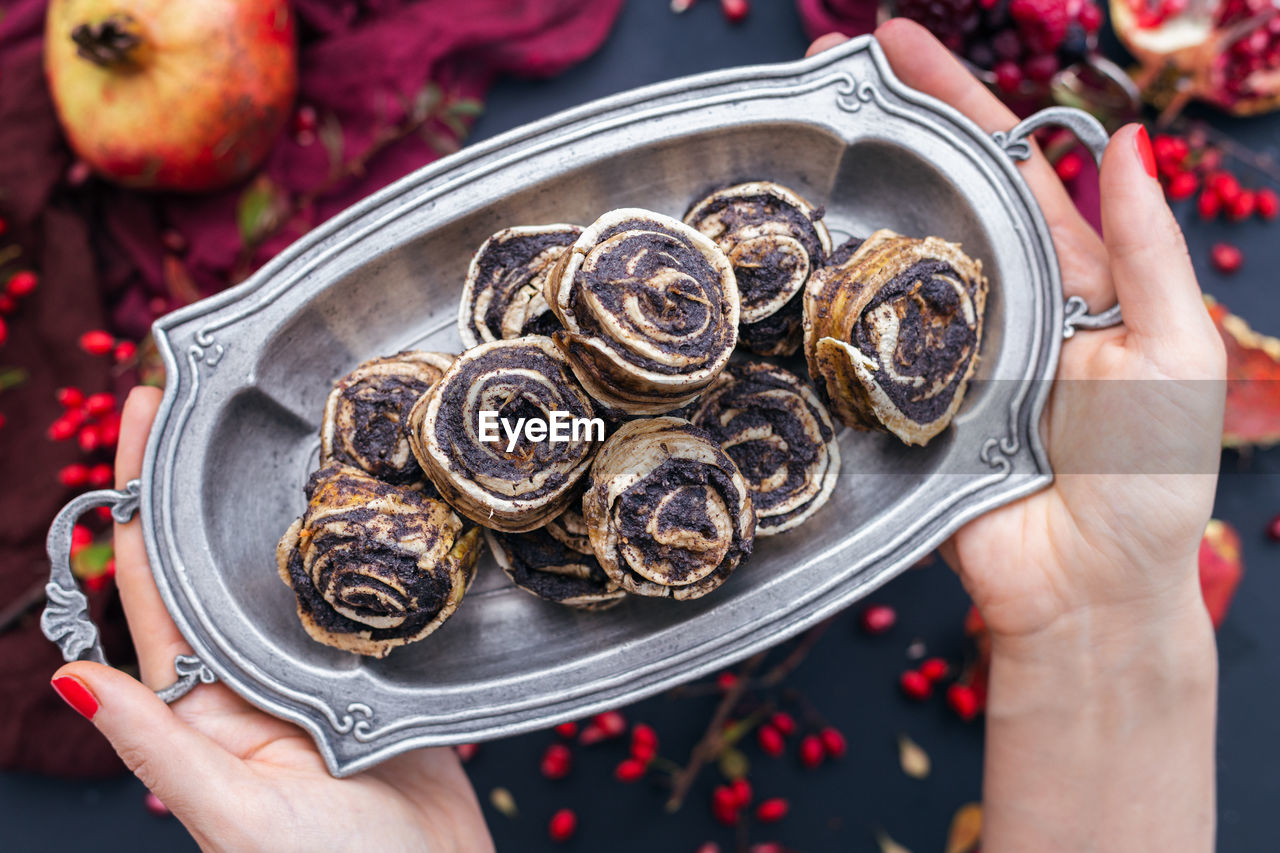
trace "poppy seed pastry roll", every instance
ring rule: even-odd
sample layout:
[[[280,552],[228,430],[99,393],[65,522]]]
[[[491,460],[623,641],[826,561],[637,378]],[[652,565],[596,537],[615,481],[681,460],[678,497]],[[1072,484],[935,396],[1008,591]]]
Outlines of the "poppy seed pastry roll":
[[[567,362],[550,338],[538,335],[481,344],[460,355],[437,384],[414,405],[409,417],[409,438],[414,455],[443,498],[465,516],[486,527],[512,532],[530,531],[560,514],[578,493],[576,486],[587,472],[602,435],[585,423],[596,416],[591,400],[575,380]],[[520,424],[536,424],[542,439],[531,439]],[[491,426],[482,425],[482,412]]]
[[[814,391],[793,374],[767,362],[732,362],[697,402],[689,420],[708,431],[735,463],[751,489],[757,519],[756,536],[765,537],[788,530],[804,522],[829,500],[841,465],[832,419]]]
[[[571,508],[544,527],[524,533],[508,533],[486,529],[485,535],[497,562],[516,586],[540,598],[583,610],[602,610],[617,604],[627,595],[601,568],[591,548],[585,521],[577,510]]]
[[[750,489],[734,463],[705,430],[679,418],[661,417],[626,422],[604,443],[593,465],[583,505],[591,546],[604,571],[628,593],[681,600],[696,599],[719,587],[752,551],[756,522]]]
[[[960,405],[978,358],[988,286],[981,264],[963,253],[960,246],[935,237],[916,239],[879,229],[841,262],[815,272],[805,291],[804,337],[806,361],[815,382],[825,393],[837,417],[854,428],[892,432],[908,445],[924,445],[946,428]]]
[[[454,356],[431,352],[409,351],[396,355],[367,361],[336,382],[327,399],[321,429],[321,466],[336,462],[356,467],[378,478],[394,484],[406,484],[419,479],[422,473],[412,454],[404,427],[411,407],[441,378]]]
[[[685,217],[685,222],[716,242],[732,264],[740,295],[739,339],[743,346],[762,355],[782,356],[796,353],[802,338],[802,293],[812,271],[818,268],[832,248],[831,236],[821,219],[822,212],[792,190],[772,182],[755,181],[716,191],[694,205]]]
[[[307,633],[318,642],[358,654],[381,658],[394,648],[423,639],[437,629],[457,608],[473,575],[482,545],[479,528],[464,523],[445,502],[427,496],[421,489],[391,485],[354,468],[334,463],[314,473],[307,484],[308,504],[305,514],[291,525],[277,545],[277,567],[282,580],[296,592],[299,619]]]
[[[487,239],[472,258],[465,282],[459,310],[458,329],[465,348],[495,340],[516,338],[531,334],[549,335],[560,328],[559,322],[550,310],[545,297],[545,277],[584,229],[576,225],[555,224],[539,226],[522,226],[503,229]]]
[[[650,415],[672,411],[692,401],[722,369],[737,342],[740,297],[729,260],[710,239],[679,221],[647,210],[629,208],[608,212],[585,230],[547,278],[547,300],[565,329],[553,335],[585,389],[613,414]]]

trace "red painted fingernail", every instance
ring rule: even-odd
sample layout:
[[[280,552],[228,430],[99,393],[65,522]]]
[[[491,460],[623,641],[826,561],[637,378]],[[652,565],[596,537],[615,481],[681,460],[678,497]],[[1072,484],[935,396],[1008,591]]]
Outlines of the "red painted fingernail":
[[[1140,126],[1138,132],[1135,136],[1135,140],[1139,158],[1150,177],[1157,178],[1157,171],[1155,159],[1150,139],[1146,127]]]
[[[76,678],[69,676],[57,677],[50,682],[52,686],[62,699],[74,709],[88,719],[92,720],[100,707],[98,701],[85,685]]]

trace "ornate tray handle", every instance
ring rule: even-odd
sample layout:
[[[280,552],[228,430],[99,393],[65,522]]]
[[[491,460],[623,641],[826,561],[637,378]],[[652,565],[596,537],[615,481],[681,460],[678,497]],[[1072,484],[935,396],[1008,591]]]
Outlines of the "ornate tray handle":
[[[1028,117],[1008,132],[998,131],[992,135],[994,141],[1013,159],[1019,161],[1027,160],[1031,156],[1030,137],[1035,130],[1045,126],[1059,126],[1071,132],[1090,152],[1099,166],[1110,137],[1099,121],[1087,113],[1074,108],[1057,106],[1044,109]],[[1117,304],[1097,314],[1090,314],[1088,304],[1080,296],[1073,296],[1066,300],[1063,334],[1064,339],[1072,337],[1078,329],[1103,329],[1122,323],[1121,308]]]
[[[42,632],[51,641],[58,645],[65,661],[86,660],[107,664],[97,627],[90,619],[87,600],[77,583],[71,568],[71,547],[74,526],[79,517],[89,510],[104,506],[110,507],[113,519],[120,524],[128,522],[138,509],[141,482],[133,479],[123,490],[97,490],[80,495],[67,504],[54,519],[47,538],[47,550],[51,567],[50,581],[46,587],[47,603],[40,620]],[[176,683],[156,692],[165,703],[172,703],[183,696],[198,683],[211,683],[217,678],[196,656],[180,655],[175,658],[175,671],[178,677]]]

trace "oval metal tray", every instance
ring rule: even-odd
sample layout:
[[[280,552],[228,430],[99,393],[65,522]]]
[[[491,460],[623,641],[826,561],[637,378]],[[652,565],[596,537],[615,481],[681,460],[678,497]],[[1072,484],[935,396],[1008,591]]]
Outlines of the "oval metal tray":
[[[1052,477],[1036,428],[1067,324],[1057,263],[1041,213],[1011,160],[1026,156],[1027,125],[992,138],[951,109],[899,84],[869,36],[805,61],[707,74],[622,94],[541,121],[453,155],[390,186],[302,239],[238,288],[158,320],[154,332],[169,374],[164,401],[149,442],[141,483],[130,493],[104,493],[126,517],[137,499],[156,583],[196,658],[179,658],[180,682],[167,697],[214,676],[258,706],[312,732],[332,773],[345,776],[412,747],[474,741],[536,729],[636,700],[707,673],[795,634],[860,598],[920,558],[969,518],[1045,486]],[[330,383],[365,358],[415,347],[457,352],[456,305],[469,256],[487,235],[508,225],[563,221],[587,223],[608,209],[636,205],[678,216],[707,189],[750,178],[776,179],[824,206],[836,239],[886,226],[910,235],[941,234],[983,260],[993,288],[978,378],[953,426],[925,448],[906,448],[890,436],[844,431],[840,438],[844,469],[833,498],[817,517],[798,530],[758,542],[755,556],[718,592],[688,604],[634,598],[606,613],[580,613],[540,601],[510,585],[486,555],[475,586],[453,618],[430,639],[377,660],[359,658],[310,641],[296,619],[293,595],[277,578],[273,553],[278,536],[303,508],[302,484],[317,458],[319,419]],[[74,581],[59,584],[56,563],[45,627],[69,657],[99,654],[80,616]],[[1058,123],[1088,125],[1089,119],[1056,110]]]

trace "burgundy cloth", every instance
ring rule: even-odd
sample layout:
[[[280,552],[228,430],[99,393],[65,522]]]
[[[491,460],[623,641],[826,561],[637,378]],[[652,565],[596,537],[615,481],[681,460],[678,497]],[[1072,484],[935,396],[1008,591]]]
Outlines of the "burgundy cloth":
[[[11,340],[0,349],[0,366],[27,368],[29,381],[0,395],[0,409],[8,423],[0,429],[0,611],[47,578],[43,538],[55,510],[72,495],[56,485],[56,470],[83,457],[73,444],[51,442],[43,433],[59,412],[52,390],[65,385],[122,392],[136,380],[77,350],[75,341],[84,331],[104,326],[125,337],[142,338],[156,314],[230,285],[307,230],[351,203],[441,155],[440,150],[417,132],[384,147],[352,177],[332,183],[330,148],[318,140],[303,146],[293,132],[283,133],[261,172],[279,194],[312,200],[246,259],[236,212],[247,184],[202,197],[131,192],[94,179],[72,182],[73,158],[63,142],[42,75],[41,48],[46,0],[0,0],[0,213],[11,225],[0,246],[15,240],[23,247],[23,263],[37,268],[42,284],[7,321]],[[403,121],[406,107],[431,83],[447,100],[479,99],[499,74],[552,75],[589,55],[605,40],[623,0],[306,0],[293,0],[300,32],[300,101],[340,127],[342,161],[364,160],[378,133]],[[56,698],[47,680],[61,660],[56,649],[39,634],[36,607],[0,640],[0,768],[83,776],[115,772],[121,767],[104,739]],[[127,663],[129,651],[113,589],[90,595],[114,663]],[[457,144],[455,130],[433,119],[423,130]]]
[[[860,35],[875,30],[878,4],[873,0],[795,0],[807,37],[812,40],[828,33],[837,32],[850,36]]]

